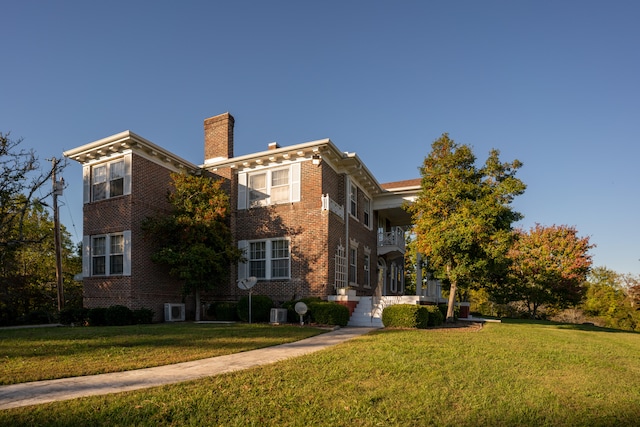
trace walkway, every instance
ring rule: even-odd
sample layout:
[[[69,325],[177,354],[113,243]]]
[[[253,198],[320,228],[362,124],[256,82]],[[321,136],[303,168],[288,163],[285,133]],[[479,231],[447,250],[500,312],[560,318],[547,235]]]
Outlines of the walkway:
[[[164,366],[121,372],[25,383],[4,386],[0,386],[0,410],[57,401],[140,389],[202,378],[245,369],[311,353],[365,334],[377,328],[359,328],[347,327],[295,342],[235,354]]]

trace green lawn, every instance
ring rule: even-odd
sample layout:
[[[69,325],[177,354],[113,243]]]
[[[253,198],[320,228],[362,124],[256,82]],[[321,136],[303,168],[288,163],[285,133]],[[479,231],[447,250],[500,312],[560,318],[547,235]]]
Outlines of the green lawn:
[[[161,425],[226,426],[305,426],[309,425],[340,426],[634,426],[640,425],[640,334],[587,327],[541,323],[514,322],[488,325],[478,331],[455,329],[409,330],[380,330],[320,352],[241,372],[147,390],[49,404],[0,412],[0,425],[68,425],[157,426]]]
[[[40,328],[0,330],[0,385],[128,370],[176,363],[229,354],[295,341],[322,333],[326,330],[293,326],[276,326],[253,324],[218,324],[164,323],[160,324],[116,327]]]

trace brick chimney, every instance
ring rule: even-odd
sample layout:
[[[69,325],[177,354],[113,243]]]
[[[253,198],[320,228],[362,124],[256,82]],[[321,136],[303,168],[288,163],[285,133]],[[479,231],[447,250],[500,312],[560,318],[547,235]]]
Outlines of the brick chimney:
[[[234,118],[228,112],[204,120],[204,133],[205,137],[204,152],[204,159],[206,163],[227,159],[233,157],[233,140]]]

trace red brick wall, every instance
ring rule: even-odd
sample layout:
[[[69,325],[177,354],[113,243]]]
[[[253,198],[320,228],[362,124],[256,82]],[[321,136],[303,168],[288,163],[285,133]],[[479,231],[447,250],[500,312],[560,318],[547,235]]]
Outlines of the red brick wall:
[[[142,234],[141,223],[146,217],[165,212],[170,208],[166,196],[170,188],[170,170],[134,153],[132,157],[132,165],[131,194],[124,196],[94,202],[84,205],[84,235],[91,235],[118,232],[131,230],[131,276],[90,277],[84,279],[84,307],[106,307],[116,304],[124,305],[132,309],[147,308],[154,310],[154,321],[163,321],[163,304],[167,302],[181,302],[181,284],[168,275],[167,269],[152,262],[150,256],[152,249],[151,242]]]
[[[357,203],[357,213],[356,217],[349,215],[349,230],[350,238],[356,240],[358,244],[357,253],[357,270],[356,287],[358,295],[372,295],[377,283],[377,278],[375,272],[377,261],[377,237],[375,227],[368,228],[364,224],[364,200],[366,196],[360,188],[358,188]],[[364,270],[365,246],[370,250],[370,288],[364,287]],[[371,215],[370,222],[373,226],[373,217]]]
[[[260,281],[252,292],[269,296],[276,301],[284,301],[309,296],[325,296],[329,281],[326,252],[327,246],[328,213],[322,211],[321,197],[322,193],[322,168],[305,161],[301,163],[301,198],[300,202],[261,207],[237,211],[237,241],[268,238],[289,237],[291,254],[291,280]],[[234,281],[222,296],[236,298],[246,293],[238,289]],[[237,196],[236,194],[231,206],[237,206]]]

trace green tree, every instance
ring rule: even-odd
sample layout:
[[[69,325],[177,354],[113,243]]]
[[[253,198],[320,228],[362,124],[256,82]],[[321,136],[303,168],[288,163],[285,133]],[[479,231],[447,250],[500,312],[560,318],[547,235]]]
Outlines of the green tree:
[[[476,158],[469,146],[456,144],[446,133],[433,142],[430,154],[425,158],[421,171],[422,179],[421,190],[417,200],[409,209],[413,217],[417,239],[417,249],[428,257],[429,264],[450,286],[447,314],[447,322],[453,321],[456,293],[459,287],[466,287],[484,280],[492,280],[504,274],[506,263],[505,255],[510,245],[512,223],[522,218],[510,205],[515,196],[522,194],[526,187],[515,175],[522,164],[516,160],[510,163],[501,163],[498,150],[492,150],[482,169],[475,166]]]
[[[587,315],[596,317],[606,327],[630,330],[637,330],[640,326],[640,313],[637,309],[634,299],[633,287],[628,287],[630,276],[621,275],[604,267],[596,267],[589,273],[585,298],[582,307],[583,312]]]
[[[515,301],[525,301],[530,315],[535,318],[541,305],[547,305],[559,308],[564,308],[577,305],[583,297],[585,290],[583,285],[593,261],[588,251],[595,246],[590,244],[588,237],[579,237],[575,227],[563,226],[553,226],[547,227],[537,224],[527,232],[520,230],[514,231],[515,239],[508,255],[511,261],[509,286],[503,289],[503,297]]]
[[[52,187],[50,181],[53,171],[41,172],[39,163],[34,151],[21,148],[22,139],[12,140],[9,133],[0,133],[0,258],[6,251],[10,251],[21,245],[41,241],[42,235],[28,235],[24,228],[24,221],[30,209],[52,195]],[[56,172],[60,173],[64,168],[65,162],[57,162]]]
[[[183,295],[194,293],[196,304],[196,320],[200,320],[200,292],[214,289],[216,284],[228,282],[230,266],[238,262],[242,255],[238,248],[233,244],[233,239],[228,225],[229,197],[221,188],[222,180],[214,180],[204,175],[172,174],[173,191],[169,193],[168,199],[173,209],[171,214],[148,218],[143,225],[144,232],[157,242],[158,248],[152,255],[152,261],[170,266],[170,274],[183,282]]]
[[[25,211],[22,223],[23,244],[4,251],[0,266],[0,324],[11,324],[29,322],[29,317],[34,313],[39,312],[48,317],[47,321],[51,320],[57,311],[57,293],[55,267],[55,251],[53,233],[53,220],[42,204],[34,204]],[[69,233],[61,226],[63,280],[65,300],[69,307],[82,307],[82,291],[80,283],[73,280],[74,275],[81,271],[81,259],[80,254],[72,242]]]

